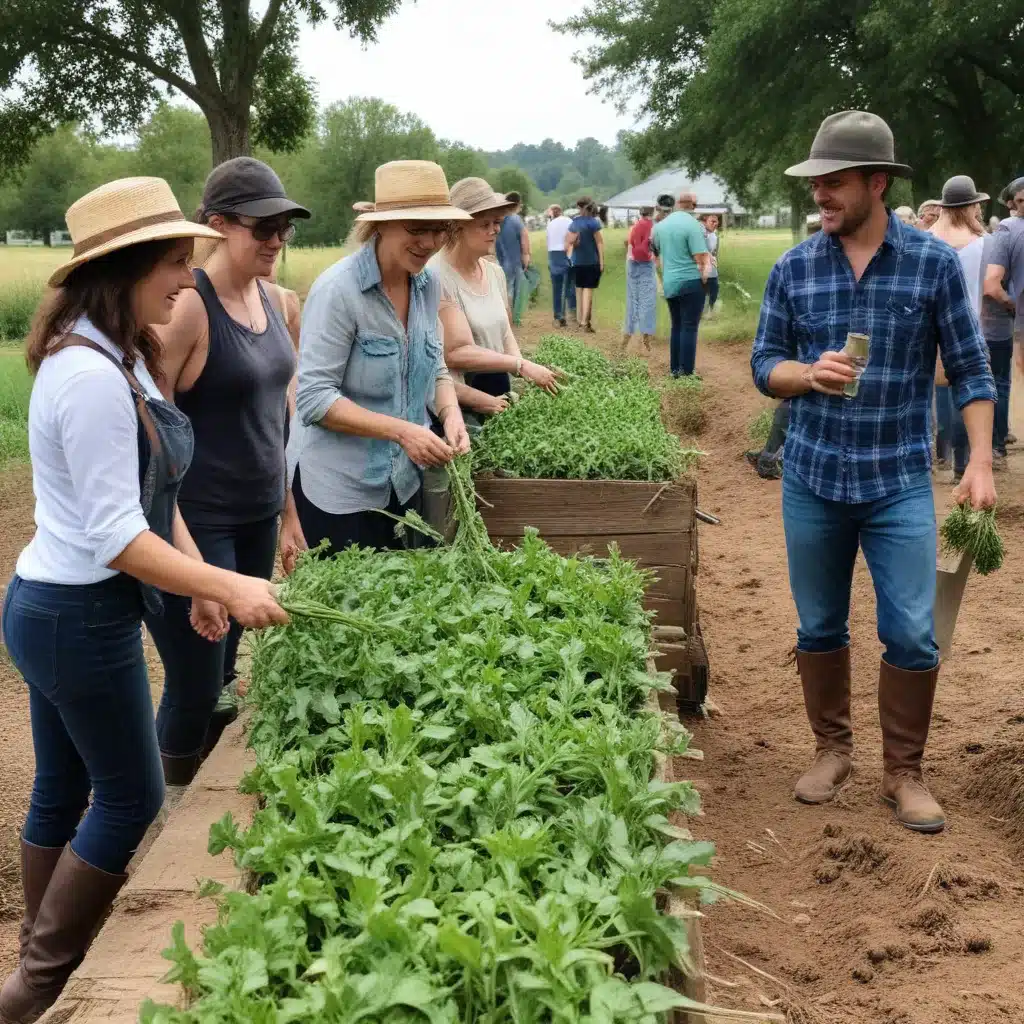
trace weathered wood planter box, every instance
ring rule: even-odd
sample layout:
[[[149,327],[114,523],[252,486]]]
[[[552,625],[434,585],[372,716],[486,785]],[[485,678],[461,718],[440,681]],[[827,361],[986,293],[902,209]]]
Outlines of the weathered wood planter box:
[[[686,637],[665,646],[656,666],[662,671],[674,671],[680,712],[696,713],[705,700],[709,680],[708,659],[700,629],[696,593],[696,578],[699,567],[695,481],[685,479],[668,484],[627,481],[522,479],[480,476],[474,482],[482,502],[480,510],[493,543],[506,546],[517,544],[528,526],[536,528],[547,543],[560,554],[590,553],[603,556],[614,541],[623,556],[654,572],[657,578],[647,590],[646,606],[657,614],[656,625],[682,627]]]

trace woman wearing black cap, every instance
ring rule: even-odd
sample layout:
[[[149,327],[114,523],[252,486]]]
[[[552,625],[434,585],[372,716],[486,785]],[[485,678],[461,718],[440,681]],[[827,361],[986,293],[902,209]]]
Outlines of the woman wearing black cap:
[[[293,219],[310,217],[309,212],[287,196],[278,177],[268,165],[244,156],[222,163],[209,175],[197,219],[225,236],[194,275],[197,288],[179,296],[171,323],[160,330],[165,391],[190,418],[195,435],[195,455],[180,492],[179,508],[206,562],[269,580],[273,572],[278,540],[278,518],[285,506],[285,449],[289,386],[295,374],[296,351],[283,314],[285,304],[279,288],[269,282],[282,247],[294,235]],[[178,786],[190,783],[205,751],[234,713],[230,704],[213,716],[223,689],[234,681],[237,649],[242,630],[220,605],[166,596],[164,615],[146,620],[163,662],[166,680],[156,722],[166,782]]]

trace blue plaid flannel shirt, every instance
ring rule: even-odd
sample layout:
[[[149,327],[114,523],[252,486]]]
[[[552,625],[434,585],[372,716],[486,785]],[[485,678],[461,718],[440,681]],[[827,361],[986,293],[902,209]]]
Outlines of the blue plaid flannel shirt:
[[[769,275],[750,361],[756,387],[772,396],[767,380],[773,368],[784,359],[813,364],[824,351],[843,349],[848,331],[870,335],[868,362],[854,400],[811,391],[792,400],[791,423],[784,454],[785,472],[792,473],[823,499],[851,503],[874,501],[914,484],[930,471],[931,410],[936,354],[939,349],[958,409],[978,400],[995,402],[996,392],[985,342],[970,302],[960,261],[954,249],[922,231],[906,226],[892,213],[884,241],[858,283],[838,238],[818,232],[782,256]]]

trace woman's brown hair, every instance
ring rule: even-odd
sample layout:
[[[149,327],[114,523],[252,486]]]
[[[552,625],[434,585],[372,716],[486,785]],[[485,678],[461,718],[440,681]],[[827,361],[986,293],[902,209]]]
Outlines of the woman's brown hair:
[[[945,215],[951,226],[966,229],[979,237],[985,234],[984,226],[980,219],[981,213],[981,204],[972,204],[967,206],[944,208],[940,216]]]
[[[161,378],[159,365],[160,341],[147,325],[137,323],[132,308],[132,291],[181,241],[177,239],[146,242],[124,248],[83,264],[71,272],[61,286],[50,291],[36,311],[26,342],[26,360],[32,374],[38,372],[51,344],[71,331],[80,317],[86,316],[93,326],[121,348],[125,365],[131,369],[140,355],[154,380]]]

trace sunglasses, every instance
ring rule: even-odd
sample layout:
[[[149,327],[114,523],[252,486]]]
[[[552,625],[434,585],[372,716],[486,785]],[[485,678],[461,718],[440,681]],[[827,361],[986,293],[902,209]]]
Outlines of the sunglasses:
[[[282,243],[287,243],[295,236],[296,228],[294,224],[289,221],[283,221],[276,218],[261,219],[250,223],[236,215],[224,214],[224,218],[230,222],[246,228],[257,241],[265,242],[277,235]]]

